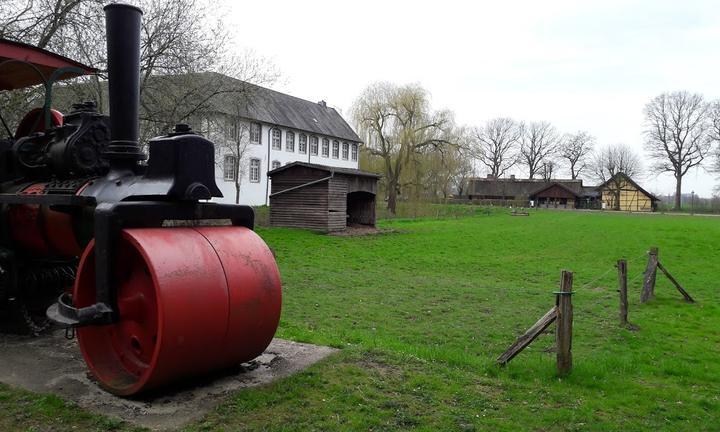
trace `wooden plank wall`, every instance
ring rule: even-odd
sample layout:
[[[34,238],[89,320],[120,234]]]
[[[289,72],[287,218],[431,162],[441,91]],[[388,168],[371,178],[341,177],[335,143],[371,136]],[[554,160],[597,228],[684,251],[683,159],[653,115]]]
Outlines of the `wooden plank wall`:
[[[344,230],[347,226],[347,197],[348,187],[347,182],[348,176],[335,175],[329,182],[328,187],[328,200],[327,231],[337,231]]]
[[[339,231],[347,228],[348,218],[348,192],[355,192],[360,199],[354,202],[353,212],[355,216],[352,222],[375,226],[375,193],[377,189],[377,178],[336,173],[331,179],[317,183],[270,197],[270,225],[275,226],[306,228],[327,231]],[[330,172],[299,166],[274,174],[271,181],[271,194],[328,177]]]
[[[328,229],[328,182],[324,181],[282,194],[270,197],[270,225],[275,226],[280,226],[315,229],[324,231]],[[299,186],[329,176],[329,173],[304,167],[297,167],[274,175],[271,180],[272,194],[289,188]]]

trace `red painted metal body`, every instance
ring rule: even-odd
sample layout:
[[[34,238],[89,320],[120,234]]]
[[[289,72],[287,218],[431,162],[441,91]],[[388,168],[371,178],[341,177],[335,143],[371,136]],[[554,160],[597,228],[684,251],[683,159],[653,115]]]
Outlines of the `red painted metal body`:
[[[69,257],[78,256],[83,252],[74,231],[72,217],[68,214],[52,210],[47,206],[28,204],[10,205],[7,212],[8,225],[12,228],[11,235],[18,246],[25,251],[35,256],[42,257],[54,256],[59,257]],[[46,183],[35,183],[23,188],[18,195],[40,195],[45,193]]]
[[[113,325],[82,327],[77,330],[81,350],[89,368],[104,388],[115,394],[128,395],[154,388],[183,377],[201,374],[239,364],[260,355],[270,342],[277,328],[281,307],[281,293],[279,273],[271,252],[262,240],[251,230],[241,227],[201,227],[197,228],[157,228],[127,229],[123,231],[115,273],[119,286],[118,297],[119,321]],[[94,250],[91,242],[82,257],[74,290],[75,303],[81,307],[94,303]]]

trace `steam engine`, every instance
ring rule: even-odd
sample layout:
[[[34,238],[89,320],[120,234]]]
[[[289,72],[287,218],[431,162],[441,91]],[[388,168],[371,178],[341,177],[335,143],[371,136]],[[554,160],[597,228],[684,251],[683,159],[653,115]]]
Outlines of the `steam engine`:
[[[208,202],[211,198],[222,196],[214,180],[214,144],[193,132],[189,126],[179,123],[172,133],[149,141],[147,163],[138,142],[140,10],[130,5],[114,4],[106,6],[110,117],[99,113],[94,103],[77,104],[65,117],[53,112],[47,129],[24,121],[13,139],[0,141],[0,318],[17,318],[37,334],[46,328],[45,311],[51,323],[77,331],[78,345],[90,370],[105,389],[120,395],[131,395],[184,378],[241,363],[260,355],[270,342],[278,326],[281,304],[280,277],[273,255],[263,241],[253,232],[254,215],[251,207]]]

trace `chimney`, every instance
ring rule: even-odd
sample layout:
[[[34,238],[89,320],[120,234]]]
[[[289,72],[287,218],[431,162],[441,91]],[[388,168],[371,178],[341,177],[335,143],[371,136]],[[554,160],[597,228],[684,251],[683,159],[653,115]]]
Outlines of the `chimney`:
[[[325,100],[320,100],[318,103],[318,105],[322,106],[323,108],[327,108],[327,104]]]
[[[514,174],[510,176],[510,179],[514,181],[516,178]]]
[[[142,11],[138,8],[127,4],[114,3],[104,6],[106,21],[108,84],[111,141],[104,156],[110,161],[111,166],[132,165],[137,161],[145,159],[138,142],[139,128],[139,85],[140,63],[140,39]]]
[[[494,176],[491,174],[487,174],[487,177],[485,178],[490,179],[494,179]]]

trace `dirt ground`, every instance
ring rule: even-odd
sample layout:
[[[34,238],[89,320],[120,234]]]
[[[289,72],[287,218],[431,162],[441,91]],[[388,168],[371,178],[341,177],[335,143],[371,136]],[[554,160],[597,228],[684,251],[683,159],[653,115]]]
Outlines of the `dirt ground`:
[[[120,398],[103,391],[90,377],[75,340],[66,340],[63,331],[56,331],[50,334],[37,338],[0,335],[0,382],[36,392],[54,394],[93,412],[113,417],[155,430],[166,430],[175,429],[202,416],[217,405],[229,394],[244,388],[259,386],[290,375],[310,366],[336,351],[332,348],[298,343],[275,338],[263,355],[230,371],[196,380],[161,392],[134,399]]]
[[[388,234],[389,233],[395,232],[395,230],[386,228],[382,229],[370,226],[364,225],[348,225],[344,231],[338,231],[330,232],[329,235],[345,237],[350,237],[370,235]]]

